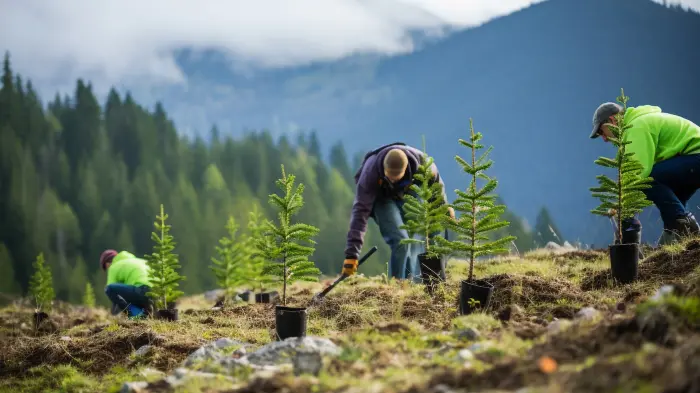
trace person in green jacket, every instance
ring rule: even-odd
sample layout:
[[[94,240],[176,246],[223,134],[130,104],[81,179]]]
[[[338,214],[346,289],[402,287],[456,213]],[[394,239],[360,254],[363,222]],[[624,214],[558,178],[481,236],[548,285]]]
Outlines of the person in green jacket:
[[[625,131],[624,140],[630,142],[626,147],[627,152],[632,152],[643,168],[640,176],[652,178],[651,188],[643,190],[646,196],[659,210],[664,227],[660,245],[675,242],[686,236],[697,236],[700,232],[700,227],[694,216],[687,208],[688,201],[700,187],[700,127],[691,121],[676,115],[662,112],[661,107],[649,105],[634,107],[628,107],[624,112],[625,123],[632,126]],[[613,135],[607,124],[618,125],[615,116],[624,109],[617,103],[607,102],[599,106],[593,114],[593,128],[590,138],[601,137],[606,143]],[[637,218],[625,220],[622,243],[641,242],[641,224]]]
[[[150,312],[151,302],[147,294],[150,290],[149,268],[145,260],[137,257],[126,251],[118,252],[110,249],[104,251],[100,257],[100,264],[102,269],[107,272],[107,283],[105,289],[105,293],[112,303],[112,314],[116,315],[126,310],[130,317],[138,317]]]

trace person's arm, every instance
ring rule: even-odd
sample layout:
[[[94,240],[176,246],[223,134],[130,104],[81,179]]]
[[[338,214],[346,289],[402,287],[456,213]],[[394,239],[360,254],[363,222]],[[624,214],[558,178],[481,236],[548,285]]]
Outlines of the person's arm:
[[[363,243],[369,217],[375,202],[378,178],[375,172],[374,167],[375,160],[372,156],[365,163],[361,174],[357,183],[355,198],[353,204],[349,230],[347,236],[345,255],[345,259],[358,259]]]
[[[118,271],[117,267],[112,264],[113,265],[109,267],[107,271],[107,280],[106,285],[109,285],[114,283],[118,283]]]
[[[445,204],[449,204],[444,182],[440,175],[437,167],[435,163],[433,162],[431,166],[431,169],[433,176],[434,181],[437,181],[442,187],[442,196],[445,203]]]
[[[626,146],[626,152],[635,154],[631,158],[635,159],[641,163],[643,169],[640,175],[643,178],[648,177],[653,167],[656,150],[656,144],[650,128],[644,121],[635,122],[634,126],[626,130],[624,138],[631,143]]]

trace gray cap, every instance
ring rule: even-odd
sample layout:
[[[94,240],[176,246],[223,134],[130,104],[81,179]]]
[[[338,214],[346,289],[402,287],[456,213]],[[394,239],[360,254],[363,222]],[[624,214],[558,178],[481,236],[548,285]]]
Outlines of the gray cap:
[[[622,111],[622,107],[616,103],[611,102],[607,102],[602,104],[598,107],[594,113],[592,122],[593,126],[592,132],[590,138],[594,139],[599,136],[598,131],[601,125],[607,123],[610,116],[612,116]]]

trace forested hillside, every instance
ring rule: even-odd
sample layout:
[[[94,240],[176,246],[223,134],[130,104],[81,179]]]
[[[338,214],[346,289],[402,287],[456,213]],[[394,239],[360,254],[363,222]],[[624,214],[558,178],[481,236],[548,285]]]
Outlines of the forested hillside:
[[[73,96],[57,97],[44,106],[31,83],[12,71],[8,54],[5,58],[0,98],[0,294],[25,294],[33,260],[42,251],[53,272],[57,298],[79,303],[87,279],[98,289],[104,287],[105,275],[98,267],[99,254],[105,249],[127,250],[139,256],[151,252],[153,224],[161,202],[169,215],[184,275],[183,290],[188,294],[215,288],[214,277],[209,268],[218,239],[226,234],[225,223],[231,214],[244,229],[249,211],[257,204],[268,218],[274,218],[266,197],[278,191],[274,182],[280,175],[280,164],[307,186],[304,193],[306,204],[297,219],[321,228],[313,260],[325,274],[337,274],[340,270],[353,197],[353,175],[358,162],[350,163],[340,142],[331,148],[330,164],[325,164],[316,134],[312,132],[290,141],[284,136],[275,141],[268,132],[251,132],[239,139],[222,136],[213,126],[209,142],[180,135],[159,103],[152,112],[136,103],[128,93],[124,97],[112,89],[104,105],[100,105],[89,83],[78,80]],[[389,254],[375,224],[370,221],[366,245],[379,245],[380,251],[360,270],[366,274],[377,274],[384,271]],[[520,237],[516,244],[520,252],[533,246],[533,239],[516,215],[509,211],[512,233]],[[104,303],[107,298],[98,295],[98,300]],[[463,189],[466,183],[453,185]],[[443,160],[445,166],[453,163]]]

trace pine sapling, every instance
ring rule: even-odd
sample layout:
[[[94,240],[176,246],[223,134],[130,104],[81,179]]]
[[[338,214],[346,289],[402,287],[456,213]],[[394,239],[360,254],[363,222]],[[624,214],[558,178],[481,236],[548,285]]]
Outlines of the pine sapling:
[[[316,242],[311,238],[319,233],[319,228],[303,223],[292,223],[291,218],[304,206],[303,195],[304,185],[300,183],[294,189],[295,176],[286,174],[282,164],[282,178],[276,181],[277,186],[282,190],[283,195],[269,194],[269,203],[278,209],[278,225],[267,219],[263,225],[263,235],[258,238],[256,244],[266,261],[262,274],[274,275],[278,280],[283,282],[283,292],[282,303],[286,306],[286,292],[288,284],[298,281],[306,281],[317,282],[321,271],[308,258],[315,251],[313,246]],[[302,241],[310,245],[301,245]]]
[[[266,286],[274,282],[274,278],[268,275],[263,273],[266,262],[262,251],[267,248],[272,238],[264,235],[264,217],[256,204],[253,209],[249,214],[248,225],[249,234],[246,244],[248,252],[248,260],[247,277],[262,293]]]
[[[94,290],[92,284],[88,281],[86,284],[85,291],[83,295],[83,304],[84,306],[94,308],[96,303]]]
[[[426,257],[431,258],[440,256],[446,249],[431,247],[433,237],[445,229],[445,221],[448,216],[449,205],[445,203],[443,196],[443,186],[435,178],[434,159],[426,154],[414,175],[417,184],[412,184],[410,188],[415,194],[407,193],[404,198],[404,208],[406,216],[406,223],[400,227],[408,231],[409,239],[401,239],[401,244],[424,244]],[[415,234],[420,234],[423,240],[414,238]]]
[[[248,258],[247,239],[245,235],[238,235],[239,227],[234,218],[230,216],[226,225],[228,236],[222,237],[219,241],[219,246],[214,247],[219,258],[212,257],[212,266],[210,266],[216,278],[217,284],[225,292],[224,301],[225,302],[235,295],[236,288],[246,282],[247,267],[246,264]]]
[[[177,289],[180,281],[186,279],[177,272],[180,267],[178,260],[178,255],[173,252],[176,244],[173,239],[173,236],[169,234],[171,226],[165,223],[168,216],[164,211],[162,203],[160,206],[160,214],[154,224],[156,231],[152,233],[151,238],[154,242],[153,253],[145,256],[150,272],[151,291],[146,294],[154,300],[157,309],[168,309],[168,303],[172,303],[185,293]]]
[[[631,126],[626,123],[624,114],[627,108],[628,97],[623,94],[625,90],[621,89],[621,95],[617,97],[617,101],[622,105],[623,110],[615,115],[617,125],[610,123],[606,123],[613,136],[607,139],[618,149],[614,159],[603,157],[598,158],[595,163],[603,167],[616,169],[617,175],[617,180],[613,180],[605,175],[597,175],[599,186],[590,189],[593,197],[600,199],[601,203],[597,208],[590,211],[594,214],[614,218],[617,223],[617,237],[622,243],[623,220],[633,217],[644,209],[652,204],[641,190],[651,188],[652,177],[641,178],[643,167],[639,161],[633,157],[635,153],[626,151],[626,146],[631,143],[625,137],[625,133]]]
[[[55,298],[55,292],[53,286],[52,274],[50,267],[46,265],[43,252],[37,256],[37,257],[33,264],[34,271],[29,284],[29,291],[35,302],[36,312],[40,312],[43,310],[51,310],[53,301]]]
[[[466,191],[455,190],[458,196],[453,204],[455,211],[462,213],[456,221],[447,221],[447,226],[457,234],[457,240],[451,241],[441,238],[435,238],[439,245],[451,250],[457,254],[468,256],[470,264],[468,281],[473,282],[473,270],[475,259],[483,255],[505,253],[509,251],[504,245],[515,240],[516,236],[506,236],[499,239],[490,240],[486,233],[508,226],[510,223],[506,221],[501,221],[499,216],[505,212],[506,206],[496,204],[497,195],[493,194],[498,184],[496,179],[487,176],[484,172],[492,166],[493,162],[487,156],[494,148],[490,147],[477,159],[477,151],[485,147],[479,143],[483,135],[474,131],[472,119],[470,117],[470,141],[459,139],[459,143],[471,150],[471,158],[468,162],[459,156],[455,156],[455,160],[459,163],[463,170],[471,176],[470,184]],[[477,178],[480,178],[486,182],[482,188],[477,188]]]

